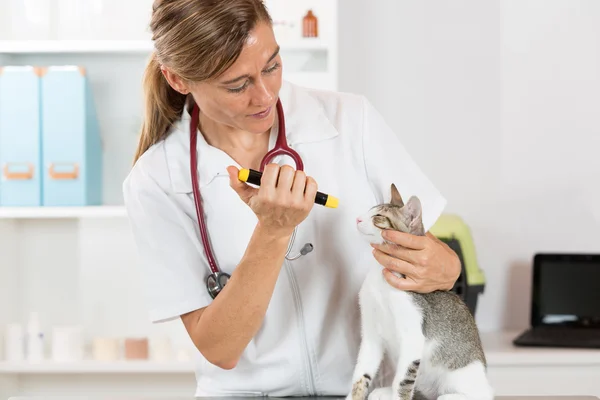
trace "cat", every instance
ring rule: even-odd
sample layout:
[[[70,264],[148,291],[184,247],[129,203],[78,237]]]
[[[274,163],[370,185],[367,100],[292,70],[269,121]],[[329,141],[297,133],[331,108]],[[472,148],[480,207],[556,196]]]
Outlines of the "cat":
[[[373,270],[368,273],[359,293],[362,339],[352,379],[352,388],[346,400],[378,399],[385,400],[490,400],[494,398],[493,390],[487,378],[487,364],[475,320],[464,302],[454,293],[447,291],[436,291],[426,294],[402,291],[391,286],[384,278],[381,265],[374,260]],[[412,196],[405,205],[396,186],[391,184],[391,202],[372,207],[365,215],[357,218],[357,229],[369,243],[383,243],[382,230],[391,229],[424,236],[421,203],[417,196]],[[379,388],[369,391],[385,353],[397,364],[392,386]]]

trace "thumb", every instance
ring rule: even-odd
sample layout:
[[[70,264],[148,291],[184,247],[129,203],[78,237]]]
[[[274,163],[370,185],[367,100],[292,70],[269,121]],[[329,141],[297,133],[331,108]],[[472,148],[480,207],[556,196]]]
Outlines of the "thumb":
[[[230,185],[232,188],[246,204],[249,204],[250,199],[257,193],[258,189],[254,188],[250,186],[244,182],[239,180],[238,175],[239,171],[237,167],[233,166],[230,166],[226,168],[230,178]]]

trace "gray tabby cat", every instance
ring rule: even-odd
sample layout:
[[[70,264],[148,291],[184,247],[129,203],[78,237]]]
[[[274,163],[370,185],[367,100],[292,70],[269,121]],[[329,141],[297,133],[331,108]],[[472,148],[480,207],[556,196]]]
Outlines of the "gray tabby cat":
[[[438,291],[426,294],[402,291],[391,286],[383,277],[382,266],[374,260],[373,270],[366,277],[359,295],[362,340],[354,373],[352,390],[346,399],[361,400],[365,399],[385,353],[397,362],[392,387],[374,389],[369,395],[369,399],[490,400],[495,396],[486,376],[486,362],[477,327],[469,310],[459,297],[452,292]],[[356,221],[359,232],[371,243],[382,243],[381,230],[392,229],[417,235],[425,236],[420,200],[413,195],[405,205],[396,187],[391,184],[391,202],[374,207]]]

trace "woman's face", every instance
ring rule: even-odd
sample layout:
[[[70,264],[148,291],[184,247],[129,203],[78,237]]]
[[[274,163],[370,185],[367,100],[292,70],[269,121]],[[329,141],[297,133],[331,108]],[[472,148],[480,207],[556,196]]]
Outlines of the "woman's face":
[[[282,82],[282,63],[277,43],[270,24],[262,23],[257,25],[250,35],[239,57],[234,64],[219,77],[211,81],[196,83],[185,87],[185,91],[191,92],[204,117],[221,124],[237,129],[259,134],[268,131],[274,123],[276,112],[276,104]]]

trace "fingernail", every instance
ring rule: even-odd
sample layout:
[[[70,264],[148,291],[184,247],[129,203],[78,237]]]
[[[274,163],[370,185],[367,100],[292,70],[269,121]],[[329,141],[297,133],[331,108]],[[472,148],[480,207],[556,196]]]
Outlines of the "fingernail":
[[[382,233],[382,237],[385,239],[389,238],[388,237],[388,233],[387,230],[384,230]]]

